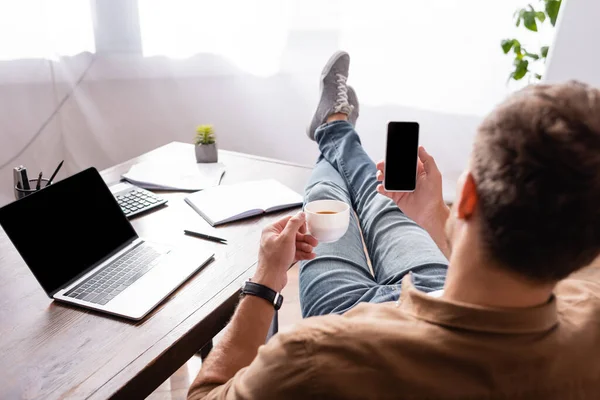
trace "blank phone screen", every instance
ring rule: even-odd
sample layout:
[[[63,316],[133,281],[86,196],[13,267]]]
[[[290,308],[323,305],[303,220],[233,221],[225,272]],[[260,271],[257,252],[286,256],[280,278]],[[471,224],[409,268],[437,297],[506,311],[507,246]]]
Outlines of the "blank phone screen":
[[[419,125],[415,122],[389,122],[388,127],[385,166],[385,187],[387,190],[404,191],[411,191],[415,189],[416,185],[416,180],[418,148]]]

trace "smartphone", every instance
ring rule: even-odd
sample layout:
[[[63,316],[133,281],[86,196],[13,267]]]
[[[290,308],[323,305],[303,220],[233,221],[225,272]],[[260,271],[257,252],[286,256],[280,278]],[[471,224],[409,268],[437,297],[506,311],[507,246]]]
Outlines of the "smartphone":
[[[384,178],[384,190],[394,192],[411,192],[415,190],[416,186],[418,152],[419,124],[415,122],[397,122],[393,121],[388,123]]]

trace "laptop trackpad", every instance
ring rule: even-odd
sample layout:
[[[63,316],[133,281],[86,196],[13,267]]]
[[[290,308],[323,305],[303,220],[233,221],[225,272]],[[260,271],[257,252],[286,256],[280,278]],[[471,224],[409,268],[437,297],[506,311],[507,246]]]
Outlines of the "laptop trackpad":
[[[140,319],[197,271],[202,266],[213,257],[213,253],[208,252],[200,253],[195,249],[191,255],[189,251],[174,249],[168,254],[162,257],[159,263],[119,295],[104,306],[107,311],[130,316],[136,319]]]

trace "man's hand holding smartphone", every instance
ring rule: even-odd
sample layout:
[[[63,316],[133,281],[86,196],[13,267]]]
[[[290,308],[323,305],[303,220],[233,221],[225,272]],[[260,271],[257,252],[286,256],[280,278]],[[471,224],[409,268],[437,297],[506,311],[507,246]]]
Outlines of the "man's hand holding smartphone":
[[[447,257],[449,256],[444,230],[446,221],[450,211],[443,201],[442,190],[442,176],[433,157],[420,145],[418,152],[416,183],[415,191],[409,192],[389,192],[385,190],[383,184],[378,184],[377,191],[381,194],[393,200],[402,211],[406,215],[422,227],[427,230],[437,244]],[[380,160],[377,164],[377,180],[383,182],[385,178],[385,162]]]

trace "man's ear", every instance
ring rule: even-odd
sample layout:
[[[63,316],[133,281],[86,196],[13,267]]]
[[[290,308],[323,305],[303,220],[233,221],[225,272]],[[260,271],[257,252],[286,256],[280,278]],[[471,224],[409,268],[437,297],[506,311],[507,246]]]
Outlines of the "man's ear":
[[[457,217],[461,219],[468,219],[474,214],[478,201],[476,186],[475,180],[469,171],[466,175],[464,183],[462,186],[462,188],[457,206]]]

